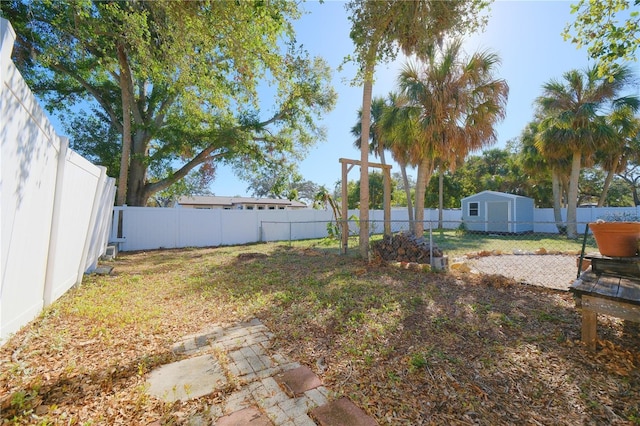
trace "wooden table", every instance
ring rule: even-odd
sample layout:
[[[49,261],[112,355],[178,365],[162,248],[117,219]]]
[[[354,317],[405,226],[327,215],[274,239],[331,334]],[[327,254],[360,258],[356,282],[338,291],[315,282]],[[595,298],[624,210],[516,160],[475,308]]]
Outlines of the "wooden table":
[[[582,306],[582,323],[581,336],[582,340],[592,352],[596,348],[596,333],[597,313],[604,314],[640,323],[640,277],[632,277],[636,272],[612,275],[611,273],[595,273],[591,267],[587,270],[571,285],[570,289],[576,297],[576,303]],[[640,258],[619,258],[616,260],[640,264]],[[598,256],[598,261],[602,263],[603,256]]]

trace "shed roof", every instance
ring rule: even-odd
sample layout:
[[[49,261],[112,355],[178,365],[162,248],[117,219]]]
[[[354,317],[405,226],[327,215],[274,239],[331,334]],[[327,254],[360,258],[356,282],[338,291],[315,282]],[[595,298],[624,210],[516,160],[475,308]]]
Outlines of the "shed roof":
[[[492,195],[501,196],[505,198],[514,199],[531,199],[530,197],[520,196],[522,195],[511,194],[502,192],[487,190],[485,190],[478,193],[462,198],[462,201],[473,198],[483,195],[491,194]]]

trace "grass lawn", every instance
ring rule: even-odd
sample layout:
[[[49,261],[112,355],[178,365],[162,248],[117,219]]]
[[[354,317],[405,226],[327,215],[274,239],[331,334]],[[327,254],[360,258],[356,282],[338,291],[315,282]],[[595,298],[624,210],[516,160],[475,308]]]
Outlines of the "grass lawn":
[[[387,266],[366,264],[352,256],[343,256],[310,247],[317,242],[123,253],[113,263],[114,275],[87,277],[82,286],[67,293],[0,348],[0,418],[11,424],[188,424],[189,417],[225,400],[233,388],[189,402],[163,403],[145,394],[145,375],[155,367],[179,359],[170,349],[174,342],[216,324],[231,324],[257,317],[275,334],[273,350],[312,368],[336,397],[347,396],[383,425],[456,424],[506,425],[511,424],[640,424],[640,338],[637,325],[601,316],[598,324],[599,350],[591,354],[580,343],[580,316],[569,293],[516,284],[502,277],[419,272]],[[327,368],[317,371],[319,359]],[[456,236],[446,233],[445,243]]]
[[[460,234],[453,230],[435,230],[433,234],[433,239],[437,246],[447,253],[457,255],[471,252],[500,250],[505,251],[513,250],[534,251],[540,248],[544,248],[549,251],[572,252],[578,252],[582,251],[583,237],[576,239],[569,239],[564,236],[553,234],[508,234],[504,235],[471,233]],[[586,242],[585,251],[589,252],[598,251],[592,235],[589,235]]]
[[[576,239],[569,239],[565,236],[554,234],[537,233],[519,234],[507,234],[503,235],[471,232],[461,233],[451,229],[439,229],[433,231],[432,236],[435,245],[443,250],[445,254],[451,257],[484,251],[494,251],[511,252],[515,250],[534,252],[542,247],[549,251],[580,253],[583,245],[583,235]],[[336,254],[340,253],[338,240],[332,239],[322,239],[320,240],[293,241],[289,244],[294,247],[307,247],[311,246],[324,249]],[[591,233],[586,240],[585,249],[586,253],[599,251]],[[348,246],[353,255],[357,255],[358,249],[358,236],[350,236]],[[370,236],[370,241],[375,241],[383,237],[380,233]],[[428,231],[424,235],[425,240],[430,238]]]

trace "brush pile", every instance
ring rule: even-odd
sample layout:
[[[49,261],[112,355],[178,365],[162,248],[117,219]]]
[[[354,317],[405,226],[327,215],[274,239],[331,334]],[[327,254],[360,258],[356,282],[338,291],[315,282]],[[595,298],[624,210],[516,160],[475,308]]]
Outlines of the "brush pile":
[[[403,232],[390,236],[384,236],[382,240],[376,241],[372,244],[372,250],[374,255],[385,261],[412,262],[423,264],[430,264],[430,257],[432,252],[434,258],[442,257],[444,253],[434,244],[431,249],[429,241],[422,237],[417,237],[410,233]]]

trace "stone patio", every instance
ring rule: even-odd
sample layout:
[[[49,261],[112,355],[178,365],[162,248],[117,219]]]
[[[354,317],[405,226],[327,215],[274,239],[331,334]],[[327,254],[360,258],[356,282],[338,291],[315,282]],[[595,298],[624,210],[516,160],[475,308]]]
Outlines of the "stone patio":
[[[168,402],[195,399],[226,387],[230,378],[241,385],[238,390],[229,395],[224,403],[213,406],[205,413],[190,420],[193,425],[213,424],[219,426],[239,425],[260,426],[302,426],[329,425],[333,426],[376,425],[376,421],[345,397],[332,402],[330,391],[324,387],[321,380],[309,367],[301,365],[271,351],[270,346],[271,332],[257,318],[249,322],[227,327],[217,326],[198,334],[187,336],[173,346],[173,352],[188,358],[155,369],[148,376],[148,394]],[[226,353],[226,360],[219,360],[216,354]]]

